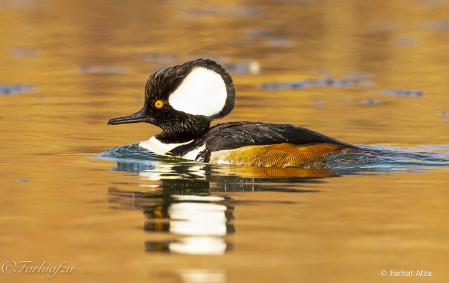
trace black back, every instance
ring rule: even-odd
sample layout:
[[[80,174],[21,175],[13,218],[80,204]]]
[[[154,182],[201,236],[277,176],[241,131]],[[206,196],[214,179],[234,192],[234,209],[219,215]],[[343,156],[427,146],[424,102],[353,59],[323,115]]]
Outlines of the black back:
[[[199,161],[208,161],[211,153],[215,151],[235,149],[245,146],[258,145],[267,145],[285,143],[289,143],[297,145],[301,145],[323,143],[333,144],[356,148],[355,146],[339,141],[308,129],[287,124],[271,124],[248,122],[232,122],[217,125],[209,129],[209,131],[201,137],[188,144],[173,149],[170,153],[175,156],[182,156],[191,151],[205,144],[206,148],[204,152],[200,153],[196,159]]]

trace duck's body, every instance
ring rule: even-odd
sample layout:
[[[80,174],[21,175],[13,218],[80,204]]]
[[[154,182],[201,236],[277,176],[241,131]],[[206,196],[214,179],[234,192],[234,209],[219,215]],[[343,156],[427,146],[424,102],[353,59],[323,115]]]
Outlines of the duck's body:
[[[319,158],[342,153],[360,151],[357,147],[341,142],[307,129],[286,124],[282,125],[246,122],[233,122],[215,125],[209,129],[204,135],[189,142],[183,143],[164,144],[158,140],[156,135],[147,141],[139,142],[140,146],[161,155],[168,155],[203,162],[232,165],[263,166],[300,166]]]
[[[350,152],[361,152],[365,150],[331,138],[316,132],[307,129],[286,124],[271,124],[247,122],[236,122],[220,124],[210,128],[210,122],[214,119],[224,117],[232,111],[234,105],[235,93],[231,78],[222,67],[213,61],[200,59],[170,68],[160,73],[152,75],[147,83],[145,105],[140,111],[132,115],[110,120],[108,124],[147,122],[154,124],[162,128],[162,132],[146,141],[140,142],[139,145],[157,154],[167,155],[204,162],[220,164],[256,166],[300,166],[323,157]]]

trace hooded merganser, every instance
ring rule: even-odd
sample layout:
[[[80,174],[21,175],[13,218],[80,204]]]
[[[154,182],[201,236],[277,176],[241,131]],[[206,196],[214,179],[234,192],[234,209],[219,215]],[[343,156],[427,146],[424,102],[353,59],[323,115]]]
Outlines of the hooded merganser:
[[[149,77],[145,87],[145,102],[143,108],[134,114],[109,120],[108,124],[113,125],[128,123],[147,122],[162,128],[162,132],[138,144],[159,155],[166,155],[199,161],[220,164],[256,166],[300,166],[315,160],[332,155],[351,152],[365,152],[361,148],[342,142],[305,128],[284,124],[268,124],[256,122],[234,122],[219,124],[210,128],[210,124],[214,119],[223,118],[234,109],[235,91],[232,79],[225,69],[214,61],[205,59],[198,59],[157,72]]]

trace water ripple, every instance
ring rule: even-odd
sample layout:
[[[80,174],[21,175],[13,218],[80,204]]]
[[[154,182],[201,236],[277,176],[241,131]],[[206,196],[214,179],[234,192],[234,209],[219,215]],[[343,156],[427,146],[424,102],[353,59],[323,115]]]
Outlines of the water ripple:
[[[348,153],[331,156],[309,163],[301,167],[301,169],[320,169],[331,170],[339,174],[351,174],[359,172],[396,172],[400,171],[415,172],[421,172],[432,168],[445,167],[449,167],[449,145],[427,146],[420,146],[415,148],[377,146],[359,146],[372,151],[372,154],[360,153]],[[140,147],[136,142],[135,144],[127,145],[110,149],[98,155],[98,158],[118,162],[122,167],[114,170],[133,172],[141,172],[147,170],[152,170],[157,167],[161,168],[165,165],[175,166],[201,166],[206,164],[181,159],[158,155]],[[271,170],[286,170],[289,168],[274,168]],[[257,170],[268,170],[261,168]],[[234,168],[235,166],[226,166]],[[219,166],[212,164],[211,166]]]

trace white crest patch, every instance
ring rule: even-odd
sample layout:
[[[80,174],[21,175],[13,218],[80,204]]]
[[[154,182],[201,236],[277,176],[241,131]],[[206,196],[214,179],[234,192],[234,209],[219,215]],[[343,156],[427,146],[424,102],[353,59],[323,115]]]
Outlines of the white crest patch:
[[[225,105],[227,96],[226,86],[220,74],[208,69],[201,67],[199,67],[190,72],[190,73],[184,80],[180,86],[170,95],[169,100],[170,105],[175,109],[189,114],[198,115],[211,116],[220,112]]]

